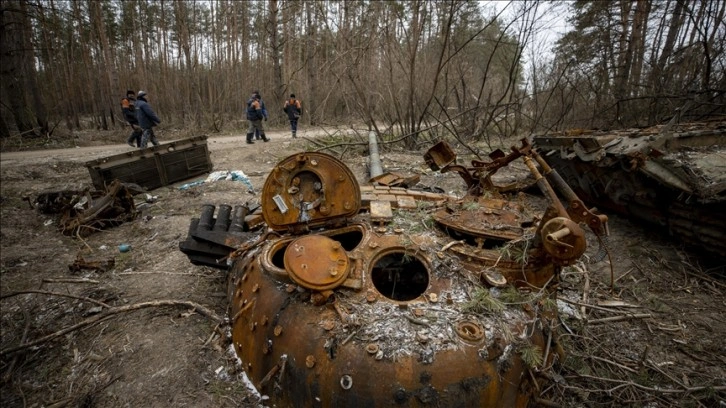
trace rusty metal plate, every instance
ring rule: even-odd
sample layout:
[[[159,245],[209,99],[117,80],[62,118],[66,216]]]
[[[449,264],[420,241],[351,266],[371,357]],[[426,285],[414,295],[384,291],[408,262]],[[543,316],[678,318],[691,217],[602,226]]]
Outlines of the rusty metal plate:
[[[485,238],[491,238],[501,240],[510,240],[520,238],[524,231],[521,224],[525,221],[521,206],[504,200],[483,199],[476,201],[468,201],[455,205],[451,205],[447,208],[437,212],[432,216],[438,223],[449,229],[468,235]]]
[[[324,236],[310,235],[294,240],[284,252],[284,264],[292,279],[304,288],[316,290],[323,290],[335,288],[344,282],[348,275],[349,269],[349,259],[340,242],[336,241]]]
[[[329,155],[313,152],[307,152],[290,156],[279,163],[273,170],[265,182],[261,198],[264,219],[270,228],[277,231],[305,228],[313,228],[325,225],[345,222],[345,218],[355,215],[360,209],[361,197],[359,185],[353,173],[340,161]]]
[[[449,145],[446,141],[441,141],[429,149],[424,155],[424,160],[431,170],[438,171],[444,168],[448,165],[456,161],[456,155]]]

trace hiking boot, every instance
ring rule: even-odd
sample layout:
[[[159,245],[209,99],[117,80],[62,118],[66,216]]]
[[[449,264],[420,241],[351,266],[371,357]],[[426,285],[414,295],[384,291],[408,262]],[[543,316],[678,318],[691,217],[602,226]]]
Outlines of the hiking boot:
[[[247,140],[246,143],[249,144],[254,144],[254,141],[250,140]]]
[[[265,137],[263,139],[264,142],[268,142],[271,140],[269,138]]]

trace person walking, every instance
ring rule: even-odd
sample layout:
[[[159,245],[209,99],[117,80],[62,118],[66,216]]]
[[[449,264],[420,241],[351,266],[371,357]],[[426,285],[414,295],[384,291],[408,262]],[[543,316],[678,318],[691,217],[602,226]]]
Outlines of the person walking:
[[[268,120],[268,112],[266,108],[265,104],[258,90],[253,93],[258,97],[261,109],[261,112],[264,118],[264,122]],[[259,129],[255,129],[255,140],[259,140],[261,139]]]
[[[136,106],[135,104],[137,120],[142,130],[141,144],[140,148],[146,148],[149,141],[156,147],[159,143],[152,128],[161,123],[161,122],[149,104],[147,98],[147,93],[143,91],[139,91],[137,97]]]
[[[295,94],[290,94],[290,99],[286,100],[284,105],[283,110],[288,116],[290,123],[292,135],[293,138],[296,138],[297,126],[298,120],[302,115],[303,110],[300,101],[295,98]]]
[[[270,139],[266,137],[264,129],[261,120],[266,119],[262,111],[262,107],[260,103],[260,99],[257,93],[253,93],[247,103],[246,116],[249,123],[249,127],[247,132],[246,139],[246,144],[253,144],[253,138],[255,131],[259,131],[260,136],[264,142],[268,142]]]
[[[132,129],[132,133],[127,139],[127,144],[132,147],[141,147],[142,130],[139,126],[135,111],[136,93],[132,90],[127,90],[126,97],[122,98],[121,102],[123,117]]]

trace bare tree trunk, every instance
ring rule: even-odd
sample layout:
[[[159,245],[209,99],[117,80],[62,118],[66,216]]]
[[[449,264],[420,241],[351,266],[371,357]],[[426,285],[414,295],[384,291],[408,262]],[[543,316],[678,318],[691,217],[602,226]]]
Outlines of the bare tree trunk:
[[[269,0],[269,12],[267,26],[267,31],[270,41],[270,50],[273,67],[273,79],[274,83],[273,94],[274,101],[279,101],[283,99],[284,85],[280,58],[281,56],[282,47],[279,36],[278,18],[279,10],[277,0]]]
[[[641,76],[645,55],[646,48],[644,42],[648,25],[648,19],[651,7],[651,0],[638,0],[637,5],[632,33],[631,43],[633,48],[633,60],[631,77],[630,82],[630,89],[631,95],[636,97],[640,95],[641,81]]]
[[[32,28],[25,1],[21,3],[21,11],[23,19],[23,35],[22,35],[24,46],[23,58],[25,75],[25,85],[32,97],[34,114],[41,135],[47,135],[49,131],[47,113],[46,109],[41,97],[41,93],[37,81],[35,59],[35,48],[31,40],[32,36]]]
[[[5,121],[4,117],[1,113],[0,116],[0,139],[4,139],[10,137],[10,131],[6,122]]]
[[[106,29],[101,10],[99,1],[89,1],[89,7],[92,15],[93,25],[95,27],[103,57],[101,66],[101,70],[107,74],[106,81],[101,81],[101,90],[103,103],[109,111],[112,124],[115,124],[115,118],[114,114],[116,105],[115,100],[112,96],[115,90],[119,90],[119,85],[118,72],[112,50],[106,33]]]
[[[317,37],[316,29],[317,19],[313,20],[314,12],[312,2],[305,2],[306,26],[306,35],[307,33],[305,50],[306,66],[308,74],[308,93],[305,97],[306,101],[306,115],[312,127],[317,123],[316,110],[311,108],[316,107],[318,88],[318,72],[316,56],[317,52],[315,41]]]
[[[147,74],[145,69],[146,65],[145,61],[148,56],[148,47],[145,53],[143,47],[147,45],[146,34],[146,30],[140,30],[138,19],[137,17],[139,12],[138,1],[136,0],[133,2],[132,13],[132,26],[133,30],[131,35],[133,50],[134,83],[137,85],[146,81]],[[142,33],[140,38],[138,33]]]
[[[632,46],[628,44],[628,40],[630,31],[630,12],[632,5],[631,0],[620,0],[620,29],[618,54],[617,63],[617,71],[614,89],[615,93],[615,97],[619,99],[625,97],[627,79],[630,71],[630,66],[632,55]]]
[[[26,78],[25,65],[26,58],[24,54],[32,51],[26,47],[25,31],[23,25],[23,1],[4,1],[2,5],[3,11],[0,20],[0,50],[2,50],[2,64],[0,64],[0,75],[8,100],[6,104],[12,113],[18,130],[21,134],[29,136],[36,136],[34,129],[32,117],[32,109],[28,103],[25,91]]]
[[[197,79],[194,74],[194,65],[192,60],[191,41],[189,27],[190,23],[189,18],[189,11],[184,2],[178,1],[173,3],[175,22],[175,30],[177,34],[177,42],[179,50],[183,53],[178,57],[184,57],[184,65],[179,67],[179,74],[185,78],[185,84],[188,84],[191,88],[182,87],[178,89],[179,95],[179,99],[183,104],[182,108],[192,122],[196,126],[200,126],[199,113],[194,107],[199,105],[193,102],[197,93]]]

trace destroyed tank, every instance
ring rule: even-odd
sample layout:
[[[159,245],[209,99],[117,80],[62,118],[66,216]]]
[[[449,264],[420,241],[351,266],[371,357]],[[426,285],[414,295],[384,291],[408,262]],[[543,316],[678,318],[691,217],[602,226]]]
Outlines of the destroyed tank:
[[[472,167],[457,166],[452,149],[442,141],[424,156],[431,169],[461,173],[470,193],[462,198],[408,188],[377,185],[360,186],[350,169],[331,155],[312,152],[298,153],[279,162],[266,179],[258,208],[221,206],[215,219],[213,206],[207,206],[190,227],[190,236],[182,247],[193,262],[213,266],[228,265],[229,320],[232,345],[248,378],[262,395],[269,397],[268,405],[280,407],[378,407],[382,406],[501,407],[525,407],[531,404],[546,379],[539,375],[564,356],[556,332],[557,308],[554,296],[560,268],[576,261],[586,249],[582,223],[602,234],[607,217],[592,213],[564,186],[568,209],[557,198],[548,179],[555,180],[554,173],[525,140],[508,155],[495,151],[490,162],[474,162]],[[522,194],[509,196],[490,180],[495,171],[519,157],[526,161],[550,201],[544,213],[532,210]],[[534,163],[540,162],[544,177]]]
[[[533,143],[583,200],[589,204],[634,218],[660,228],[677,241],[701,250],[722,260],[726,259],[726,131],[726,121],[722,120],[709,122],[660,125],[644,129],[631,129],[616,131],[592,131],[578,130],[534,136]]]

